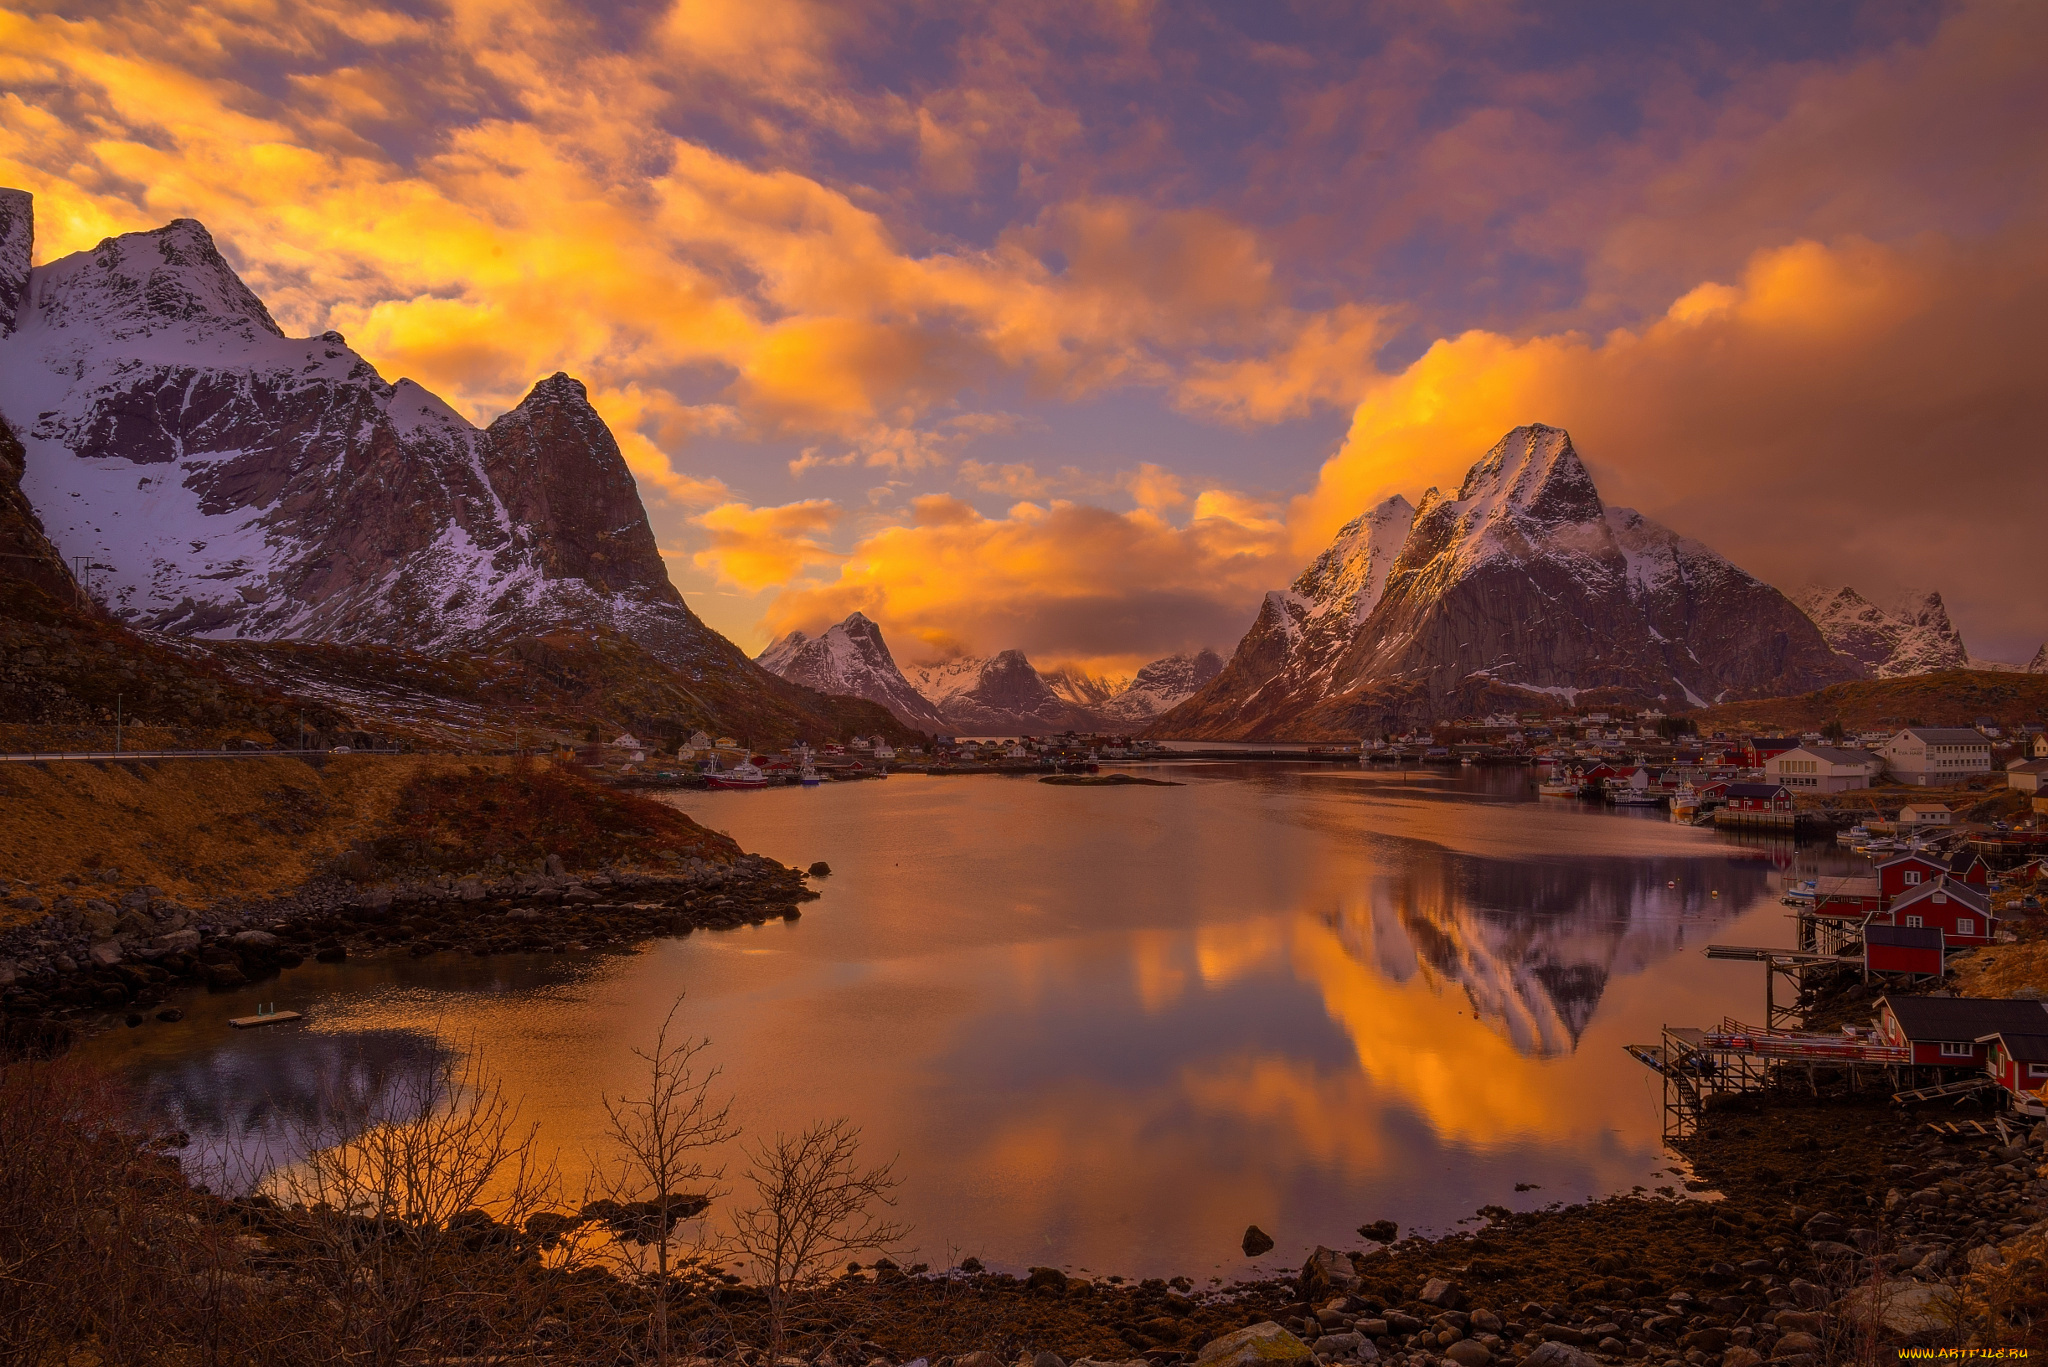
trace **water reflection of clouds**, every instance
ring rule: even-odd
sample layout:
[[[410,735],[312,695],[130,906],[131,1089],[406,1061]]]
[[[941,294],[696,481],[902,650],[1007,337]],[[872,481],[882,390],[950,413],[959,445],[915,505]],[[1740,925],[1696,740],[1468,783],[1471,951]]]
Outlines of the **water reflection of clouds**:
[[[264,1173],[300,1160],[311,1144],[345,1137],[334,1129],[336,1116],[382,1113],[397,1097],[417,1092],[420,1081],[449,1057],[448,1047],[428,1034],[411,1030],[385,1029],[335,1034],[299,1031],[290,1039],[290,1054],[236,1047],[232,1040],[216,1048],[183,1056],[151,1073],[142,1089],[141,1104],[171,1127],[183,1130],[195,1140],[183,1156],[189,1168],[222,1190],[243,1190]]]

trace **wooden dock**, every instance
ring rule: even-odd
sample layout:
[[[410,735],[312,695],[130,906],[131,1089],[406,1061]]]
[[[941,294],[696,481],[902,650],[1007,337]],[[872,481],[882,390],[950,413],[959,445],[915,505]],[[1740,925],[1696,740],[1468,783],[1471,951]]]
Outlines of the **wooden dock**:
[[[274,1011],[250,1016],[231,1018],[228,1023],[232,1028],[246,1029],[298,1021],[303,1019],[302,1014],[294,1011]]]

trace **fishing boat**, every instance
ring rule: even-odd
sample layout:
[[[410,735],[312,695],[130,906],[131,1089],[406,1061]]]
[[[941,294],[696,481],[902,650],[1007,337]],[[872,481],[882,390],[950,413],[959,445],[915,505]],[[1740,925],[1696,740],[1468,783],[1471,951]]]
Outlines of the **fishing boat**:
[[[1860,843],[1866,843],[1872,838],[1872,834],[1865,825],[1858,824],[1836,834],[1837,844],[1847,847],[1852,847]]]
[[[1661,806],[1665,800],[1663,795],[1652,790],[1624,787],[1613,790],[1609,795],[1609,800],[1616,806],[1636,807],[1645,806]]]
[[[1673,821],[1691,822],[1697,814],[1699,809],[1698,793],[1689,782],[1681,785],[1672,795],[1670,809]]]
[[[707,777],[709,786],[720,789],[755,789],[770,786],[771,781],[761,769],[750,761],[742,761],[729,770],[711,773]]]
[[[1583,792],[1583,782],[1567,777],[1547,780],[1538,785],[1539,794],[1543,796],[1562,797],[1577,797]]]
[[[807,758],[801,766],[799,773],[799,782],[802,787],[809,788],[820,786],[822,780],[815,767]]]

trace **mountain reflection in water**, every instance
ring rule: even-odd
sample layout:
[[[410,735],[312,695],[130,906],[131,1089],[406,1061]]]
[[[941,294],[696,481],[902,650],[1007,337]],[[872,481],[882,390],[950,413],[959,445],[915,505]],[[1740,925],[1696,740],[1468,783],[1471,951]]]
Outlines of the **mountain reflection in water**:
[[[1661,1026],[1755,1013],[1763,984],[1753,965],[1709,963],[1697,952],[1709,939],[1784,942],[1773,847],[1753,849],[1643,815],[1527,800],[1524,770],[1405,776],[1294,765],[1175,765],[1182,788],[1070,789],[1010,779],[909,777],[804,790],[679,795],[683,809],[784,863],[828,860],[835,871],[800,921],[657,942],[633,957],[381,960],[301,969],[244,994],[196,999],[187,1022],[106,1036],[89,1047],[132,1068],[151,1103],[195,1132],[261,1125],[267,1105],[295,1115],[338,1079],[362,1088],[430,1058],[429,1047],[482,1049],[562,1156],[572,1186],[600,1137],[599,1094],[632,1086],[630,1047],[646,1043],[677,993],[686,991],[685,1028],[706,1036],[753,1134],[844,1114],[863,1126],[869,1152],[896,1156],[926,1260],[975,1253],[999,1267],[1049,1263],[1136,1274],[1248,1271],[1236,1239],[1255,1221],[1281,1241],[1264,1265],[1278,1267],[1374,1218],[1443,1229],[1487,1202],[1517,1207],[1663,1183],[1655,1080],[1618,1047]],[[229,1035],[221,1021],[260,999],[309,1012],[312,1027]]]

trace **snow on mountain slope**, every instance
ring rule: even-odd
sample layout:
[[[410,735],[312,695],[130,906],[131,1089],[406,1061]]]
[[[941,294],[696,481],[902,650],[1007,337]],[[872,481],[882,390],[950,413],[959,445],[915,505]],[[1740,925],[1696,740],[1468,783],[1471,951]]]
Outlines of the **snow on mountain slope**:
[[[156,231],[127,234],[25,273],[12,325],[0,331],[0,409],[28,450],[24,488],[63,553],[93,561],[92,588],[112,613],[133,625],[204,637],[389,642],[431,649],[562,625],[614,625],[675,660],[725,657],[670,584],[629,471],[581,384],[561,374],[540,382],[519,406],[480,431],[416,383],[388,383],[336,333],[289,339],[223,258],[203,225],[180,219]],[[33,221],[27,195],[0,194],[0,318]]]
[[[1121,726],[1143,726],[1189,697],[1222,672],[1225,662],[1217,652],[1206,648],[1195,654],[1180,654],[1156,660],[1142,667],[1128,684],[1098,705],[1095,710],[1109,730]]]
[[[936,707],[911,685],[896,664],[877,625],[858,611],[816,637],[794,630],[764,650],[755,661],[770,672],[823,693],[863,698],[883,705],[905,725],[921,731],[940,733],[951,729]]]
[[[2048,674],[2048,642],[2044,642],[2030,662],[2027,667],[2028,672]]]
[[[970,736],[1041,735],[1096,730],[1099,721],[1090,710],[1078,707],[1059,695],[1018,650],[1007,650],[988,658],[965,657],[914,666],[905,674],[911,683],[945,718],[947,734]]]
[[[1813,587],[1795,598],[1833,648],[1859,662],[1875,677],[1890,678],[1942,669],[1971,667],[1970,656],[1938,593],[1912,594],[1888,608],[1874,604],[1849,587]]]
[[[1093,710],[1101,707],[1129,687],[1131,680],[1091,675],[1075,666],[1057,670],[1041,672],[1041,676],[1056,695],[1075,707]]]
[[[1627,509],[1606,507],[1565,431],[1535,424],[1513,430],[1472,466],[1454,498],[1430,489],[1412,511],[1392,498],[1350,525],[1286,593],[1269,594],[1254,625],[1218,678],[1154,725],[1156,735],[1346,736],[1377,722],[1459,715],[1498,695],[1566,699],[1588,690],[1681,708],[1730,697],[1798,692],[1859,673],[1785,597],[1706,547]]]

